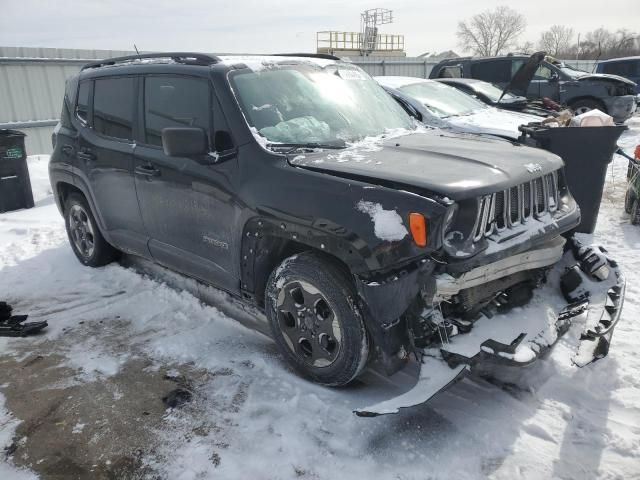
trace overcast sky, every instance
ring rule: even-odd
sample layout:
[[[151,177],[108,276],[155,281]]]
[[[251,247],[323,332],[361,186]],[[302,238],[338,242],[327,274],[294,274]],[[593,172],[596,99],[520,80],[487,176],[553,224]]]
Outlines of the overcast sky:
[[[583,33],[602,26],[610,29],[627,28],[640,33],[640,0],[514,0],[510,2],[487,0],[397,0],[393,1],[277,0],[264,1],[243,0],[0,0],[0,45],[100,49],[132,49],[134,43],[142,50],[190,50],[208,52],[271,52],[316,51],[316,31],[327,30],[359,31],[360,11],[375,7],[394,9],[395,23],[381,27],[381,32],[403,34],[408,55],[452,49],[457,49],[455,31],[458,22],[485,9],[507,3],[526,16],[528,24],[523,40],[537,41],[541,32],[554,23],[566,24]]]

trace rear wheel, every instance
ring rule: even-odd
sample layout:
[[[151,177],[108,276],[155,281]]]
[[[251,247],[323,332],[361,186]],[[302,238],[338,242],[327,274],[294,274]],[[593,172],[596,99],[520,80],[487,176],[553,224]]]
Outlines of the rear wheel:
[[[570,105],[573,110],[575,115],[579,115],[587,112],[591,110],[598,109],[603,112],[607,113],[606,107],[600,102],[594,99],[583,99],[574,102]]]
[[[84,196],[76,193],[70,194],[65,203],[65,223],[67,232],[71,246],[78,260],[85,265],[92,267],[100,267],[112,262],[117,258],[118,251],[107,242],[102,235],[98,227],[92,212]]]
[[[304,253],[285,260],[270,276],[265,294],[265,305],[273,336],[282,354],[299,372],[318,383],[330,386],[342,386],[348,384],[362,371],[368,356],[368,339],[361,314],[355,303],[356,293],[346,274],[330,260],[314,253]]]

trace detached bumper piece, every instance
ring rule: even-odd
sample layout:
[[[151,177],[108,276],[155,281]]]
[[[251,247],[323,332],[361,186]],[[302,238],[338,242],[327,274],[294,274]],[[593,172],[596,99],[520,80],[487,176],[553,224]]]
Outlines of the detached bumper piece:
[[[25,322],[29,315],[12,315],[13,308],[5,302],[0,302],[0,336],[13,337],[25,337],[38,332],[48,326],[47,321],[35,322]]]
[[[398,413],[400,409],[422,404],[467,374],[477,370],[486,371],[497,365],[524,367],[531,364],[555,345],[559,338],[569,331],[572,325],[584,322],[572,363],[581,368],[607,355],[614,329],[620,318],[625,292],[625,281],[616,262],[609,258],[602,247],[585,247],[573,238],[569,242],[570,248],[549,273],[550,277],[556,275],[556,281],[549,281],[526,307],[489,318],[484,316],[474,322],[469,332],[448,337],[440,345],[418,352],[421,359],[421,370],[416,385],[406,393],[378,404],[354,411],[358,416],[373,416],[394,413]],[[550,285],[558,285],[558,280],[563,295],[568,304],[555,315],[548,312],[553,304],[551,297],[560,292],[550,291]]]

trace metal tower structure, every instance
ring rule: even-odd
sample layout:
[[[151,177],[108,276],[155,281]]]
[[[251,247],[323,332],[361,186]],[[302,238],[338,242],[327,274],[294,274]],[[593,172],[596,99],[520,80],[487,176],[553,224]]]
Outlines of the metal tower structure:
[[[360,49],[362,55],[368,55],[373,51],[377,49],[378,41],[378,25],[393,23],[393,14],[392,10],[380,8],[375,8],[364,11],[361,15],[361,20]]]

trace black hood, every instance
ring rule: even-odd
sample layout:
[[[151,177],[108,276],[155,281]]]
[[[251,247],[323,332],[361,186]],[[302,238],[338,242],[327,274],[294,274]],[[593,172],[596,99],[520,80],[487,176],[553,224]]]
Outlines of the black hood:
[[[600,80],[612,82],[618,82],[626,84],[635,87],[636,83],[626,78],[617,75],[607,74],[596,74],[594,73],[590,74],[588,73],[584,75],[577,78],[578,81],[583,81],[587,80],[596,81]]]
[[[289,162],[295,166],[347,177],[364,179],[373,183],[379,181],[415,187],[446,196],[454,200],[460,200],[498,191],[529,181],[533,178],[560,169],[563,165],[561,158],[545,151],[500,140],[495,140],[469,135],[459,135],[436,131],[423,133],[414,133],[377,142],[366,141],[343,150],[296,155]]]
[[[546,52],[541,51],[531,55],[527,62],[523,64],[513,76],[509,84],[504,89],[501,98],[506,94],[510,93],[516,96],[526,97],[528,88],[539,66],[544,60],[546,56]]]

